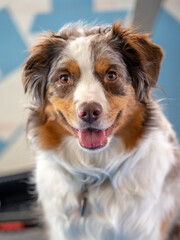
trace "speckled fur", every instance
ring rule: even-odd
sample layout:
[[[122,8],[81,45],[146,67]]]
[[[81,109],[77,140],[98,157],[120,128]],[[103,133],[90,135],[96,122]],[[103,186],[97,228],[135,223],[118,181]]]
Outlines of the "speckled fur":
[[[25,89],[32,98],[31,102],[33,106],[30,111],[28,126],[28,136],[36,153],[37,165],[35,175],[40,202],[43,206],[45,219],[49,228],[49,240],[56,240],[148,240],[178,240],[179,229],[180,163],[180,155],[179,148],[174,131],[157,104],[151,97],[151,88],[156,86],[158,75],[163,54],[161,48],[150,41],[147,35],[134,33],[130,30],[122,27],[118,22],[111,27],[92,27],[75,24],[66,26],[56,34],[52,33],[45,35],[42,41],[32,49],[31,54],[24,67],[23,76],[23,82]],[[77,118],[76,109],[84,101],[96,101],[103,106],[103,116],[94,126],[102,129],[110,126],[118,114],[116,126],[108,140],[107,146],[100,150],[85,150],[79,144],[72,128],[84,127]],[[118,83],[105,83],[102,78],[103,72],[99,73],[93,68],[98,59],[104,62],[111,61],[117,68],[119,79]],[[67,60],[72,62],[77,69],[78,77],[73,75],[74,83],[68,86],[61,86],[58,81],[58,72],[64,71],[64,64]],[[84,217],[81,216],[81,188],[85,184],[88,191],[85,193],[87,200],[87,204]],[[104,57],[109,60],[104,61]]]

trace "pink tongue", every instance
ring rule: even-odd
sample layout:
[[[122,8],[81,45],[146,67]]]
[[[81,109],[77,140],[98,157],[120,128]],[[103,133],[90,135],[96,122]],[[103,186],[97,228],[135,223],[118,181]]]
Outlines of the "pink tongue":
[[[95,148],[100,146],[103,145],[103,144],[106,139],[105,130],[88,129],[84,130],[79,130],[78,133],[79,140],[81,145],[87,148]]]

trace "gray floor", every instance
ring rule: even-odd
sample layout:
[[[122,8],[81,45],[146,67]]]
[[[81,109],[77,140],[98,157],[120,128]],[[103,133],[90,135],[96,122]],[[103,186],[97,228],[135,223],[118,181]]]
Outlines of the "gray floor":
[[[34,229],[30,229],[19,232],[15,232],[3,233],[0,232],[0,240],[47,240],[47,237],[45,237],[45,234],[43,230],[38,228],[32,228]]]

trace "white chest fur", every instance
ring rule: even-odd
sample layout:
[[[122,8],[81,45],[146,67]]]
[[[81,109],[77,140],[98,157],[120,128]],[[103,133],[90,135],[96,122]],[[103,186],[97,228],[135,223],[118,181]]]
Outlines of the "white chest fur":
[[[60,155],[56,155],[51,152],[39,152],[38,156],[37,165],[36,178],[40,201],[42,202],[45,211],[45,215],[50,227],[51,240],[63,240],[67,239],[72,240],[76,239],[81,240],[120,240],[153,240],[160,240],[159,226],[165,213],[163,209],[168,209],[173,206],[169,206],[164,202],[160,202],[162,188],[164,179],[171,166],[174,162],[174,157],[172,147],[165,139],[161,132],[156,132],[143,141],[137,149],[122,160],[122,156],[118,155],[114,159],[110,154],[106,154],[111,159],[104,159],[104,161],[115,159],[119,162],[123,162],[118,171],[108,180],[98,186],[89,189],[87,195],[87,204],[85,216],[81,218],[80,209],[80,196],[82,181],[77,178],[78,174],[76,171],[76,177],[66,171],[62,165],[66,165],[66,159],[60,159],[67,157],[67,152],[65,146],[60,151]],[[77,154],[73,154],[73,160],[77,165],[78,159],[76,159]],[[168,201],[172,205],[174,201]]]

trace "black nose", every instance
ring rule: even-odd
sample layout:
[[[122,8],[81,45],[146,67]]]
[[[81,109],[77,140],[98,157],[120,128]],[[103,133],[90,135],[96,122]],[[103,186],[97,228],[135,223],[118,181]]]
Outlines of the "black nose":
[[[90,123],[92,123],[98,119],[99,119],[102,113],[102,107],[99,103],[93,102],[89,102],[91,103],[83,103],[79,106],[77,111],[79,118],[80,118],[84,121]]]

